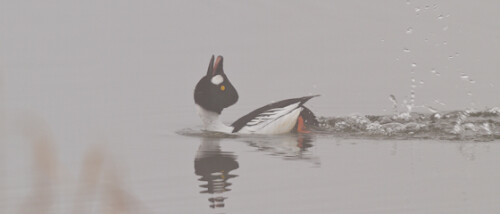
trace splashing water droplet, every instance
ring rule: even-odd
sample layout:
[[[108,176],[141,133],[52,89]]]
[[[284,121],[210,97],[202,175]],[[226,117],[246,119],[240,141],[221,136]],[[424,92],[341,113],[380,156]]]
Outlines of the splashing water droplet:
[[[407,53],[411,52],[408,48],[404,48],[403,51],[403,52]]]
[[[461,79],[465,80],[469,79],[469,76],[464,73],[462,73],[460,77]]]
[[[430,72],[434,74],[436,74],[436,70],[434,69],[433,68]]]
[[[444,26],[442,30],[444,31],[447,31],[449,27],[448,26],[445,26],[445,28]]]
[[[437,18],[439,20],[441,20],[445,17],[443,15],[439,15]]]
[[[419,82],[422,86],[425,82],[423,80],[420,80]]]
[[[416,9],[415,7],[415,12],[418,13],[422,10],[421,9],[417,7]]]
[[[416,63],[412,63],[411,66],[412,67],[414,68],[418,65]]]
[[[451,55],[447,57],[449,58],[447,59],[451,59],[455,58]]]
[[[407,27],[406,34],[412,34],[413,30],[412,26],[411,28],[410,26],[408,29]]]
[[[397,105],[397,100],[395,96],[391,94],[389,97],[390,101],[394,103],[393,104]]]
[[[475,84],[477,82],[475,80],[469,79],[469,81],[471,84]]]
[[[440,105],[445,106],[446,104],[442,102],[441,101],[436,99],[435,101],[434,99],[434,102]]]

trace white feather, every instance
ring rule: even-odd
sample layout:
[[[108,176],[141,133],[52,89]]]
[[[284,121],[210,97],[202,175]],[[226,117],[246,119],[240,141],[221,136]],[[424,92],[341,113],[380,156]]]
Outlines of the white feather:
[[[299,106],[299,102],[282,108],[277,108],[271,109],[260,114],[256,117],[247,123],[238,133],[247,133],[270,134],[277,134],[286,133],[291,131],[295,125],[298,117],[303,108]]]
[[[217,75],[211,78],[211,80],[212,84],[217,85],[218,85],[224,81],[224,79],[221,75]]]
[[[198,114],[202,120],[204,125],[204,129],[208,131],[220,132],[225,133],[232,133],[232,132],[234,128],[226,125],[222,123],[219,119],[220,115],[214,112],[209,111],[198,105],[196,105]]]

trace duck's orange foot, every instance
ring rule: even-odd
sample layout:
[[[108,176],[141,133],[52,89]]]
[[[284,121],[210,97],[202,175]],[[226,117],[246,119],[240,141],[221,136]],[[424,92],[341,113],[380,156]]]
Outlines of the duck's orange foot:
[[[298,117],[297,126],[297,133],[310,133],[310,131],[306,130],[306,127],[304,123],[304,118],[303,120],[302,116],[300,116]]]

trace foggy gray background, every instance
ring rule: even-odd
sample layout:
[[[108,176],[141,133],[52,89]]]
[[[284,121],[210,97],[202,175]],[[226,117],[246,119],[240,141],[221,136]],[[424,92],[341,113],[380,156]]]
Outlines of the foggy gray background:
[[[193,172],[193,158],[200,140],[177,135],[176,131],[186,128],[196,129],[201,123],[195,112],[193,97],[194,86],[205,73],[212,54],[225,56],[224,70],[240,94],[239,103],[223,111],[222,120],[231,122],[252,110],[273,101],[312,94],[323,95],[308,102],[308,106],[319,116],[339,116],[353,113],[370,114],[391,114],[392,104],[388,96],[392,94],[400,101],[408,100],[414,83],[415,105],[427,105],[440,110],[459,110],[500,106],[498,96],[500,33],[498,1],[275,1],[73,1],[26,1],[2,0],[0,4],[0,108],[4,129],[0,134],[0,175],[0,198],[0,208],[15,212],[29,194],[33,175],[31,145],[22,136],[23,125],[42,126],[49,133],[59,166],[64,166],[59,179],[62,190],[73,193],[65,185],[77,179],[82,161],[89,147],[98,143],[121,167],[125,185],[132,194],[155,212],[186,211],[199,213],[208,209],[206,198],[199,195],[199,183]],[[491,211],[498,207],[498,173],[488,165],[498,161],[496,144],[460,144],[425,142],[395,142],[369,141],[363,144],[347,141],[347,146],[334,139],[320,139],[314,149],[323,162],[322,168],[315,171],[307,163],[292,164],[257,153],[248,153],[250,149],[240,142],[228,142],[223,149],[236,152],[241,165],[236,174],[242,175],[232,180],[235,190],[229,193],[228,208],[242,212],[256,207],[247,201],[263,204],[262,211],[289,213],[297,205],[304,210],[364,212],[358,203],[371,205],[366,209],[375,213],[421,213],[431,210],[435,213]],[[73,198],[67,193],[58,196],[56,213],[67,213]],[[306,187],[296,188],[295,184],[312,178],[319,179]],[[279,191],[265,192],[267,185],[277,185]],[[289,196],[296,192],[300,203]]]
[[[343,115],[355,112],[366,113],[381,113],[392,106],[387,96],[394,94],[400,101],[409,96],[412,76],[417,80],[416,104],[433,106],[441,110],[466,109],[473,101],[477,108],[499,106],[500,102],[496,97],[499,62],[498,57],[500,32],[496,12],[500,8],[500,4],[494,1],[471,2],[467,1],[408,1],[348,1],[311,2],[297,1],[270,2],[266,1],[241,2],[219,1],[199,1],[190,3],[182,1],[83,1],[76,3],[53,1],[1,1],[1,59],[7,94],[6,99],[11,108],[47,110],[51,99],[65,99],[83,103],[107,101],[125,108],[127,104],[140,102],[146,105],[157,105],[160,101],[167,110],[192,103],[192,88],[206,70],[211,54],[224,55],[226,72],[240,93],[240,102],[228,111],[240,115],[246,110],[280,99],[311,94],[322,94],[315,102],[322,116]],[[141,94],[141,100],[127,100],[126,95],[114,96],[117,91]],[[461,72],[469,75],[477,83],[471,84],[460,78]],[[56,95],[59,91],[75,90],[68,97]],[[414,76],[410,73],[412,63],[416,63]],[[97,92],[88,92],[97,86],[104,86]],[[431,73],[432,68],[441,73],[439,77]],[[441,106],[433,101],[437,99],[447,106]],[[405,33],[411,27],[412,34]]]

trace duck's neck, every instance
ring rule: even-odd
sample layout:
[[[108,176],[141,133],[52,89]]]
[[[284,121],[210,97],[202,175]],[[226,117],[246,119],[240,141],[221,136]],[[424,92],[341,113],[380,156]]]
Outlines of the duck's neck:
[[[220,114],[210,111],[209,111],[198,105],[196,105],[198,114],[200,117],[204,125],[204,129],[208,131],[220,132],[225,133],[232,133],[234,127],[228,126],[222,123],[219,118]]]

